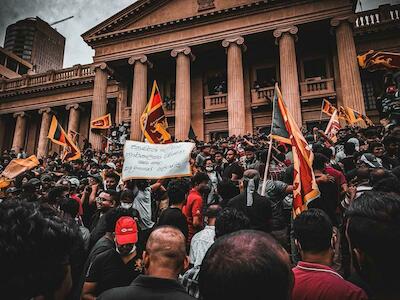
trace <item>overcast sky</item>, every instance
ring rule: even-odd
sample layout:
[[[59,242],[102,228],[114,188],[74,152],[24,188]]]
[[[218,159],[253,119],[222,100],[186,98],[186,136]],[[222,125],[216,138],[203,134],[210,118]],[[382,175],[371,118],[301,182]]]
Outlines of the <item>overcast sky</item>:
[[[60,33],[66,37],[66,45],[64,61],[64,67],[68,67],[78,63],[82,64],[91,63],[94,52],[83,40],[80,35],[97,24],[136,1],[137,0],[0,0],[0,45],[3,47],[6,28],[8,25],[25,18],[38,16],[44,20],[51,23],[70,16],[74,16],[74,18],[54,26]],[[363,11],[374,8],[381,4],[390,3],[400,3],[400,0],[361,0]],[[186,0],[190,2],[195,0]]]

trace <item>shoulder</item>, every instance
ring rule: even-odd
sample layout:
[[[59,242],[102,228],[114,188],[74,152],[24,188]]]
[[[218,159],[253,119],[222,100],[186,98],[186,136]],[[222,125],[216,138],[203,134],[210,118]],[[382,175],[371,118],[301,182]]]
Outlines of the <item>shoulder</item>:
[[[121,287],[113,288],[104,292],[98,297],[96,298],[99,300],[105,300],[109,299],[116,300],[122,299],[120,300],[126,299],[133,295],[135,288],[132,286],[127,286],[125,287]]]

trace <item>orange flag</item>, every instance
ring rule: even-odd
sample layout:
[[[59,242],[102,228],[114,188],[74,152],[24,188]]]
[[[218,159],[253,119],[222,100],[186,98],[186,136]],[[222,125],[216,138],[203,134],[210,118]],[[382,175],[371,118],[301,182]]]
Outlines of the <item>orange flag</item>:
[[[156,81],[154,81],[152,91],[149,102],[146,107],[141,117],[140,121],[140,125],[143,133],[145,137],[150,143],[157,144],[170,143],[172,142],[171,137],[167,129],[168,129],[167,119],[166,119],[162,105],[162,101],[161,97]]]
[[[283,100],[281,92],[277,84],[275,86],[275,94],[273,104],[273,110],[271,130],[271,137],[278,140],[291,144],[292,148],[294,164],[293,199],[293,216],[295,217],[308,208],[307,207],[308,203],[320,196],[320,192],[317,185],[312,167],[313,159],[313,153],[304,137],[295,121],[289,112]]]
[[[107,115],[100,117],[91,121],[91,129],[107,129],[111,127],[112,122],[111,118],[111,114],[107,114]]]
[[[64,147],[62,158],[63,160],[70,161],[78,159],[82,156],[79,149],[72,140],[70,136],[66,134],[64,130],[58,122],[55,116],[53,116],[48,135],[48,138],[53,142]]]
[[[39,161],[35,155],[33,155],[25,159],[15,159],[11,160],[11,161],[0,175],[0,176],[5,177],[9,179],[12,179],[25,172],[34,168],[39,165]]]
[[[329,100],[323,99],[322,106],[322,112],[323,112],[328,115],[331,116],[332,116],[335,111],[338,110],[328,101]]]

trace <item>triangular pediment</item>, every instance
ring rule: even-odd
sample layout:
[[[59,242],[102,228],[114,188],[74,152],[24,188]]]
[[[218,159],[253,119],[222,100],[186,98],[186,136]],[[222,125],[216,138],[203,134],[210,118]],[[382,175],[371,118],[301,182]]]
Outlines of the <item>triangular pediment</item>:
[[[103,36],[109,34],[121,32],[127,30],[162,24],[188,18],[196,17],[205,13],[211,13],[234,7],[243,6],[257,2],[263,2],[265,1],[247,0],[139,0],[81,35],[87,41],[98,36]]]

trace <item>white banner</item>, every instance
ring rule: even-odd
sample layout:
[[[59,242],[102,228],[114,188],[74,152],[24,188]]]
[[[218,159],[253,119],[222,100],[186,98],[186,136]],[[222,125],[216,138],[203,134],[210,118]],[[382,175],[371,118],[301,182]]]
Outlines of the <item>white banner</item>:
[[[151,144],[128,140],[125,144],[124,149],[124,163],[122,173],[122,179],[125,181],[131,179],[155,179],[191,176],[191,170],[189,161],[191,152],[195,145],[194,143],[182,142],[183,143],[160,144]]]

